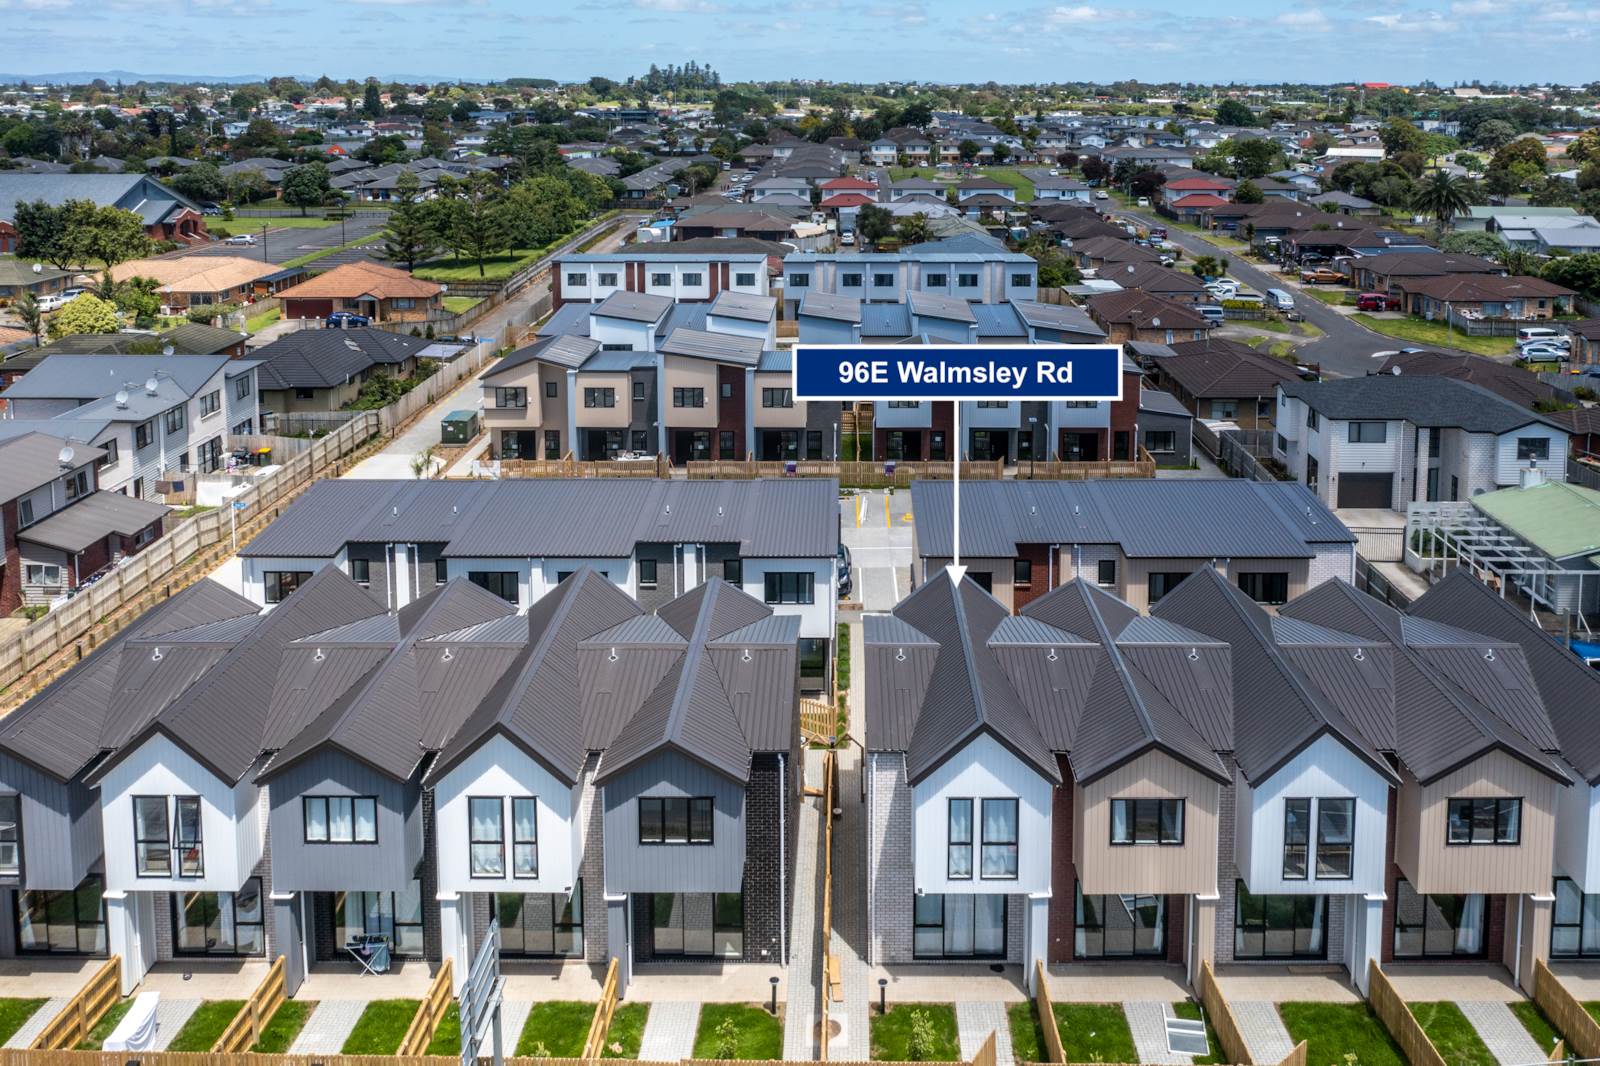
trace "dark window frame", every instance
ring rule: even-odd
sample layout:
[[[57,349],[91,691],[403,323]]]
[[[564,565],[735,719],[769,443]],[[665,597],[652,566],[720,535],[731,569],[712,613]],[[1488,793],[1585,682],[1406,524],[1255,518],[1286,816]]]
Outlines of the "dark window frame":
[[[173,859],[172,828],[168,795],[131,795],[131,804],[133,820],[135,855],[135,874],[137,878],[154,879],[172,879],[174,866]],[[161,805],[163,834],[160,838],[140,836],[139,806],[141,800],[159,801]],[[151,872],[143,850],[144,846],[163,846],[166,852],[165,869],[159,872]]]
[[[203,818],[204,806],[199,795],[174,795],[171,826],[172,849],[178,856],[177,870],[174,876],[180,879],[203,879],[205,875]],[[191,838],[183,835],[183,811],[184,807],[191,807],[194,813],[193,826],[195,835]],[[191,850],[195,856],[192,862],[189,856]]]
[[[1175,797],[1120,797],[1112,799],[1109,813],[1108,838],[1111,847],[1141,847],[1156,846],[1181,847],[1185,845],[1187,824],[1186,799]],[[1149,819],[1140,817],[1147,806],[1154,817],[1154,833],[1149,839],[1142,839],[1140,825]],[[1168,811],[1176,811],[1177,839],[1166,839],[1163,827],[1169,821],[1162,816]],[[1116,808],[1120,805],[1126,813],[1122,821],[1128,832],[1127,839],[1118,839],[1116,832]]]
[[[980,821],[978,834],[981,840],[978,875],[980,880],[991,881],[1014,881],[1020,878],[1020,801],[1013,797],[984,797],[979,806]],[[1011,807],[1011,838],[991,840],[987,832],[988,824],[987,811],[991,804]],[[991,874],[987,872],[990,849],[998,849],[1002,855],[1009,855],[1009,872]]]
[[[764,576],[764,603],[776,605],[812,605],[815,601],[815,575],[805,571],[769,571]],[[790,578],[794,579],[792,592],[784,587]]]
[[[637,563],[638,569],[638,586],[642,589],[656,589],[658,585],[658,561],[654,559],[640,558]]]
[[[506,825],[505,796],[478,796],[468,795],[467,800],[468,836],[468,868],[469,880],[503,880],[507,878],[506,857]],[[499,834],[493,838],[478,838],[477,833],[477,820],[474,813],[474,805],[479,803],[494,804]],[[498,858],[498,868],[497,872],[477,873],[476,849],[480,846],[494,845]]]
[[[639,846],[715,846],[715,809],[714,796],[651,796],[637,798],[638,842]],[[668,839],[668,819],[669,805],[677,802],[685,803],[684,814],[685,838],[681,840]],[[645,835],[645,811],[652,807],[659,811],[659,817],[655,820],[659,828],[659,838],[649,840]],[[697,839],[696,824],[702,825],[704,830],[703,839]]]
[[[947,865],[946,880],[969,881],[973,879],[974,864],[975,812],[974,799],[967,797],[949,797],[947,801]],[[967,812],[967,835],[965,840],[956,839],[954,815],[957,804],[964,804]],[[958,848],[964,849],[966,860],[966,873],[956,873],[957,866],[954,861]]]
[[[1311,859],[1310,852],[1312,836],[1312,800],[1308,797],[1289,797],[1284,799],[1283,842],[1283,859],[1279,879],[1286,881],[1300,881],[1309,879]],[[1296,808],[1303,811],[1302,827],[1303,840],[1291,842],[1292,810]],[[1291,873],[1291,857],[1297,853],[1300,873]]]
[[[1234,915],[1234,958],[1256,960],[1288,959],[1311,960],[1327,958],[1329,935],[1329,897],[1321,894],[1251,894],[1242,880],[1236,880]],[[1299,944],[1299,931],[1315,929],[1311,923],[1301,924],[1304,909],[1309,908],[1314,916],[1320,899],[1321,903],[1322,925],[1320,932],[1320,949],[1314,952],[1295,950],[1286,953],[1267,951],[1267,936],[1274,929],[1269,920],[1271,915],[1286,906],[1290,908],[1296,922],[1286,928],[1294,931],[1293,942]],[[1243,933],[1260,935],[1262,946],[1261,952],[1239,950]]]
[[[302,843],[308,845],[347,845],[373,846],[379,844],[378,811],[378,797],[374,795],[355,795],[314,794],[302,796]],[[333,834],[334,817],[332,801],[348,801],[350,805],[350,840],[335,838]],[[371,803],[372,814],[371,818],[372,836],[370,840],[358,838],[356,827],[358,823],[356,809],[357,803]],[[312,838],[310,828],[311,822],[309,816],[314,803],[322,803],[324,828],[326,835],[321,838]]]
[[[1495,846],[1521,846],[1520,834],[1523,797],[1452,797],[1447,799],[1446,836],[1446,847]],[[1479,806],[1493,805],[1493,821],[1492,838],[1487,840],[1475,839]],[[1467,839],[1461,840],[1454,839],[1453,829],[1456,823],[1456,810],[1463,804],[1470,805],[1470,814],[1467,820]],[[1516,811],[1515,830],[1508,838],[1502,838],[1506,821],[1506,811]]]
[[[511,796],[511,803],[511,875],[513,879],[537,880],[539,876],[538,798],[531,796]],[[519,835],[518,824],[518,804],[531,804],[533,812],[531,820],[532,828],[532,835],[526,838]],[[519,858],[524,848],[531,848],[532,860],[532,872],[528,873],[521,872],[521,864]]]
[[[1357,811],[1355,797],[1318,797],[1316,805],[1315,832],[1316,843],[1315,866],[1315,879],[1319,881],[1342,881],[1354,879],[1354,855]],[[1348,840],[1343,844],[1325,841],[1323,816],[1325,804],[1348,805]],[[1343,853],[1344,872],[1323,873],[1324,857],[1329,850],[1335,855]]]

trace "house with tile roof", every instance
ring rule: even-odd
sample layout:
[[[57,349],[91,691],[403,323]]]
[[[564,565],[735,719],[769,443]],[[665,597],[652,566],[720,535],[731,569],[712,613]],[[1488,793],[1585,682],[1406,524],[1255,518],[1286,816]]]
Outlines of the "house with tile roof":
[[[335,311],[350,311],[375,321],[424,321],[441,311],[444,286],[415,277],[404,270],[372,262],[361,261],[344,264],[281,291],[278,295],[285,319],[325,319]]]

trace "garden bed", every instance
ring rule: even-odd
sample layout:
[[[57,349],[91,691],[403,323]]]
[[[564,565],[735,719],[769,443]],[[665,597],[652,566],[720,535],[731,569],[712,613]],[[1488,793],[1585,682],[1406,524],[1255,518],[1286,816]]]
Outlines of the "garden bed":
[[[692,1056],[699,1059],[777,1060],[783,1059],[783,1039],[782,1022],[763,1007],[744,1004],[705,1004],[701,1010]]]
[[[341,1053],[347,1055],[391,1055],[396,1053],[420,1006],[420,1001],[413,999],[374,1000],[368,1004],[341,1048]]]
[[[871,1014],[871,1059],[877,1061],[960,1061],[959,1037],[954,1008],[949,1004],[897,1004],[882,1015]],[[913,1023],[918,1015],[926,1021],[928,1053],[917,1056],[912,1055]]]
[[[1365,1004],[1294,1002],[1278,1004],[1279,1013],[1293,1042],[1307,1042],[1307,1062],[1320,1065],[1345,1063],[1345,1056],[1353,1054],[1361,1066],[1406,1066],[1404,1055],[1380,1021]]]

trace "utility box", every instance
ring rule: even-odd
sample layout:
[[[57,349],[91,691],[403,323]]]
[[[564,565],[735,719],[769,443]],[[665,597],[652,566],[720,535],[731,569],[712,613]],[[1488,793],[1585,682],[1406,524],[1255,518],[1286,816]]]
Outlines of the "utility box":
[[[440,443],[444,445],[456,445],[467,444],[477,436],[479,431],[479,417],[477,412],[472,410],[456,410],[446,415],[441,424]]]

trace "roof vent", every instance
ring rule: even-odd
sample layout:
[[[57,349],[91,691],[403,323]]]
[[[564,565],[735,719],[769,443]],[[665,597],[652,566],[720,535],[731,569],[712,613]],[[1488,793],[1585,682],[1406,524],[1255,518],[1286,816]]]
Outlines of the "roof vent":
[[[742,662],[747,663],[751,662],[753,657],[749,649],[745,648],[742,652],[741,659]]]
[[[326,657],[322,648],[317,648],[312,661],[321,663]]]
[[[1051,647],[1046,657],[1048,662],[1056,662],[1058,659],[1057,651],[1055,647]]]
[[[150,662],[158,663],[163,660],[163,655],[159,647],[156,647],[153,651]]]
[[[446,647],[441,658],[441,663],[449,663],[453,661],[454,657],[450,648]]]
[[[1197,648],[1192,647],[1187,654],[1188,661],[1193,662],[1197,662],[1199,659]]]
[[[716,508],[717,517],[720,518],[724,517],[725,511],[724,507],[720,505]]]
[[[619,656],[615,647],[612,647],[609,652],[607,659],[608,662],[614,663],[618,661]]]
[[[898,649],[897,648],[896,661],[902,663],[906,661],[906,655],[903,647]]]
[[[1483,657],[1486,662],[1493,663],[1497,660],[1493,649],[1489,649],[1485,653]]]
[[[391,507],[392,517],[398,517],[398,507],[399,506],[395,505]]]
[[[1358,647],[1353,654],[1353,660],[1358,663],[1365,661],[1364,650]]]

